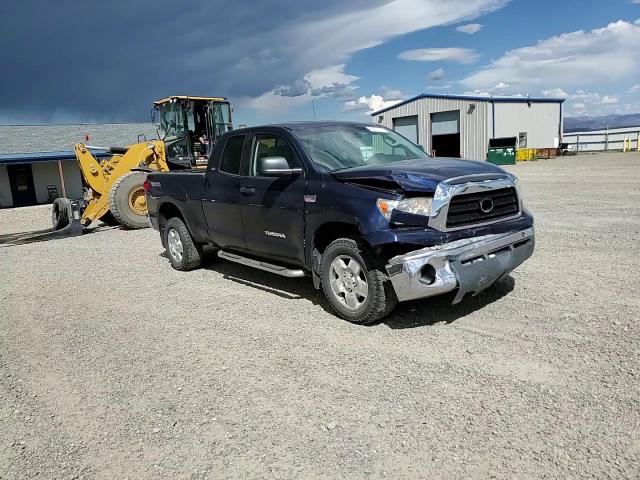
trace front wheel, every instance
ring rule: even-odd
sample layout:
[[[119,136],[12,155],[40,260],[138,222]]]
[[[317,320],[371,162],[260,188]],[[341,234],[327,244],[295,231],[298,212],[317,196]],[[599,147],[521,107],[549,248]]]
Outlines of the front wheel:
[[[323,253],[321,270],[323,291],[327,299],[335,311],[343,318],[354,323],[361,324],[373,323],[388,315],[398,302],[390,283],[383,272],[375,268],[374,263],[366,250],[361,248],[354,239],[338,239],[331,243]]]

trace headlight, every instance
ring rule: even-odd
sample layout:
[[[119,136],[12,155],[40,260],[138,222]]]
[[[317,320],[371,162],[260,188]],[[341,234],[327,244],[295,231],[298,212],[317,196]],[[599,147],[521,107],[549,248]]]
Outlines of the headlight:
[[[424,197],[416,197],[412,198],[407,198],[400,200],[377,199],[377,207],[384,217],[388,220],[390,219],[393,211],[397,210],[402,212],[416,215],[429,216],[430,214],[432,202],[432,198]]]

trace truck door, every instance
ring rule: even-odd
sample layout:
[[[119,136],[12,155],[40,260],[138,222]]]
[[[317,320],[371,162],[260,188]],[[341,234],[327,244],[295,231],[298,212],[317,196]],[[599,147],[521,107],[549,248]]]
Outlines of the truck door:
[[[284,157],[291,168],[298,168],[302,165],[290,142],[281,135],[265,132],[256,132],[251,142],[250,155],[244,167],[241,182],[241,205],[245,226],[245,241],[248,250],[267,257],[304,265],[304,198],[306,183],[304,172],[291,176],[261,176],[256,168],[257,160],[262,157]]]
[[[245,249],[245,231],[240,204],[241,196],[240,169],[245,152],[246,134],[228,136],[219,156],[220,160],[216,161],[216,150],[209,163],[204,183],[202,204],[208,227],[209,235],[212,241],[222,248]]]

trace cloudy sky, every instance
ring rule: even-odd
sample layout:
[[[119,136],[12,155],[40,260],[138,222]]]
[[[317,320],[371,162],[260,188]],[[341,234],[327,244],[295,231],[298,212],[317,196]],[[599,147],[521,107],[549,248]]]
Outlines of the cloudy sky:
[[[3,3],[0,21],[0,123],[56,123],[115,121],[147,121],[153,99],[173,94],[228,95],[235,106],[235,123],[253,124],[274,121],[313,118],[313,106],[318,118],[367,120],[366,113],[422,92],[566,97],[568,116],[640,112],[640,0],[552,0],[197,0],[174,2],[143,0],[23,0]]]

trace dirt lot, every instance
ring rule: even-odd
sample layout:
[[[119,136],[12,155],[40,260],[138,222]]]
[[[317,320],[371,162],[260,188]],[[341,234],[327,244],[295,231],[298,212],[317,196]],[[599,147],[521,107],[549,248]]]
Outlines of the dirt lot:
[[[489,478],[638,478],[640,474],[640,294],[640,153],[581,156],[522,164],[508,168],[521,177],[528,207],[536,214],[537,250],[533,258],[485,294],[451,308],[449,297],[400,305],[393,316],[372,327],[358,327],[335,318],[309,281],[289,280],[218,260],[190,274],[171,270],[154,230],[128,231],[103,227],[81,237],[0,247],[0,478]],[[48,208],[0,211],[0,234],[49,226]]]

